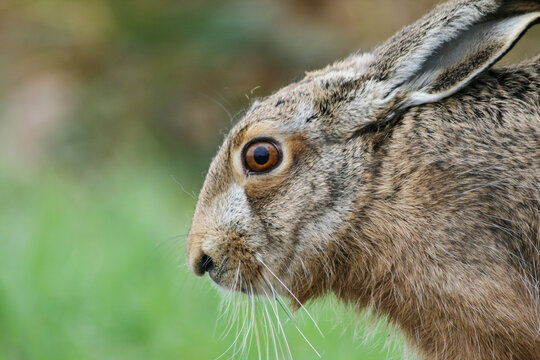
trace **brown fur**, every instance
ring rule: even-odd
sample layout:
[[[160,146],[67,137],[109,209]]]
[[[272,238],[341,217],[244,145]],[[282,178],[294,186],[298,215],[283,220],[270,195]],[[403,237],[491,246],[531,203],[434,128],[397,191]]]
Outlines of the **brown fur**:
[[[512,39],[500,39],[494,30],[491,43],[477,46],[477,52],[465,48],[464,58],[438,72],[438,60],[427,60],[418,75],[409,59],[420,46],[428,47],[421,39],[444,19],[458,19],[458,24],[469,20],[482,27],[485,20],[460,19],[459,6],[470,6],[489,18],[505,18],[511,14],[540,10],[539,2],[482,1],[477,3],[456,0],[441,6],[432,14],[390,40],[374,56],[353,57],[313,74],[255,105],[233,129],[212,164],[198,203],[188,241],[188,256],[191,269],[200,276],[207,270],[219,285],[248,293],[264,294],[268,286],[274,286],[283,296],[291,295],[279,283],[287,285],[301,303],[332,292],[346,302],[387,315],[423,353],[427,359],[540,359],[540,251],[540,57],[516,66],[488,69]],[[242,145],[261,136],[275,138],[283,149],[283,162],[268,174],[249,176],[241,166]],[[397,47],[403,56],[384,62],[386,52]],[[215,266],[204,270],[200,262],[204,256],[211,258]],[[467,42],[467,25],[457,38]],[[420,103],[410,101],[432,97],[438,98]],[[429,80],[415,81],[431,71]],[[460,72],[449,75],[456,65]],[[405,69],[415,76],[404,77]]]
[[[344,227],[328,257],[333,277],[328,282],[327,269],[321,272],[318,264],[311,272],[311,281],[308,287],[304,280],[292,287],[302,301],[332,291],[345,300],[387,315],[404,329],[411,341],[419,344],[429,358],[466,359],[482,358],[515,359],[540,359],[538,286],[540,257],[537,249],[540,243],[540,121],[539,116],[540,58],[520,66],[498,69],[484,74],[466,89],[452,98],[413,109],[404,114],[400,122],[391,128],[376,150],[366,142],[362,145],[366,150],[366,187],[359,195],[357,208]],[[481,114],[470,116],[476,102],[489,98],[495,91],[503,98],[480,110]],[[528,88],[529,92],[516,84],[520,72],[528,74],[520,83]],[[355,239],[362,239],[362,247],[355,243]],[[523,113],[523,117],[515,117],[515,113]],[[354,228],[352,239],[349,224]]]

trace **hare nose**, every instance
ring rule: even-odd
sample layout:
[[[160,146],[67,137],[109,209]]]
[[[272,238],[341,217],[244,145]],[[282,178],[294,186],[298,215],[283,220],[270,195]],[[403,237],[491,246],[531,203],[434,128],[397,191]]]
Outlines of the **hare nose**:
[[[193,273],[197,276],[203,276],[207,272],[211,271],[215,266],[213,258],[203,251],[202,246],[202,237],[197,235],[189,235],[187,241],[187,254],[189,267]]]
[[[215,266],[213,259],[209,256],[203,253],[201,257],[196,261],[195,268],[195,273],[198,275],[204,275],[206,272],[210,272]]]
[[[215,263],[213,259],[209,255],[205,254],[202,250],[199,249],[190,257],[189,266],[192,272],[197,276],[203,276],[206,272],[210,272],[211,270],[215,268]]]

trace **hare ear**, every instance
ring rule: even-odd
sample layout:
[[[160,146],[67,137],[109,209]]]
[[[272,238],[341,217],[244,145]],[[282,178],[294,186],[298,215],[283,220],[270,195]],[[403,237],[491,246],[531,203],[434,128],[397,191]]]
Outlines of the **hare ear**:
[[[372,78],[382,86],[381,93],[385,103],[390,102],[394,104],[392,110],[437,101],[453,94],[465,86],[476,76],[488,68],[510,50],[525,31],[540,19],[540,0],[521,1],[517,0],[488,0],[470,1],[459,0],[448,2],[437,7],[429,14],[414,24],[404,29],[376,50],[375,62],[371,66]]]

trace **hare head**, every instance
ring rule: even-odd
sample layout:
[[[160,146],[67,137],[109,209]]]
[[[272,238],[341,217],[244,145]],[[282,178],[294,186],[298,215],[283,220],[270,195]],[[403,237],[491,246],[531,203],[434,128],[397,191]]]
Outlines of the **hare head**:
[[[440,5],[416,23],[405,28],[371,53],[353,55],[321,70],[308,73],[305,78],[282,89],[265,99],[255,102],[229,133],[211,165],[199,197],[187,243],[188,265],[198,277],[207,272],[216,284],[225,289],[259,295],[276,296],[272,292],[289,297],[295,306],[311,298],[332,292],[347,300],[368,304],[374,300],[374,289],[380,287],[377,304],[384,304],[386,297],[395,296],[385,283],[390,273],[399,271],[399,262],[414,258],[412,252],[424,233],[433,233],[428,222],[420,223],[411,215],[413,210],[426,210],[430,200],[440,206],[438,213],[449,214],[460,210],[449,199],[446,204],[419,189],[409,188],[408,202],[400,203],[401,211],[390,216],[392,191],[399,191],[398,173],[390,171],[384,165],[389,146],[403,150],[405,155],[393,159],[394,169],[407,168],[413,173],[416,167],[405,150],[408,146],[406,133],[398,140],[391,140],[394,129],[399,128],[404,115],[426,104],[438,103],[457,94],[505,54],[528,28],[540,18],[539,1],[457,0]],[[409,129],[411,134],[425,129]],[[432,121],[420,118],[418,122]],[[423,264],[412,265],[421,269]]]

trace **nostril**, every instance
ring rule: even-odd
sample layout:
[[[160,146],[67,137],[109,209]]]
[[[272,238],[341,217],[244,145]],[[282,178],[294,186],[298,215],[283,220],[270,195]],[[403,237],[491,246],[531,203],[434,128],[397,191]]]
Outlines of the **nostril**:
[[[205,254],[203,254],[200,260],[199,265],[199,269],[201,274],[203,274],[210,271],[215,267],[213,259],[209,256]]]

